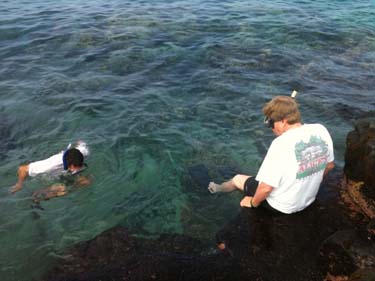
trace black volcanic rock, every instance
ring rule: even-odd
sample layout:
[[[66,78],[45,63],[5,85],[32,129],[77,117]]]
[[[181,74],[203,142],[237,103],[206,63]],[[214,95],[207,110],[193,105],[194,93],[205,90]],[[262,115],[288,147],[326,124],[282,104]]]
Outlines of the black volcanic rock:
[[[375,188],[375,117],[369,118],[357,121],[355,125],[355,129],[348,134],[346,143],[347,145],[345,156],[345,164],[344,171],[347,178],[354,181],[363,181],[365,185],[373,189]]]

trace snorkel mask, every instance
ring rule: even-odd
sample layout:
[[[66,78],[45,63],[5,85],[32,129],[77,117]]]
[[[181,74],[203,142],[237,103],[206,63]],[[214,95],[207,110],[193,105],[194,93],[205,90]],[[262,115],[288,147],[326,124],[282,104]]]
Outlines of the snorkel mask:
[[[73,171],[66,171],[72,175],[78,175],[76,174],[80,173],[86,169],[87,169],[88,165],[85,163],[83,163],[83,166],[78,170],[71,172]]]
[[[264,123],[267,128],[275,129],[274,128],[274,126],[275,120],[270,118],[266,116],[264,119]]]

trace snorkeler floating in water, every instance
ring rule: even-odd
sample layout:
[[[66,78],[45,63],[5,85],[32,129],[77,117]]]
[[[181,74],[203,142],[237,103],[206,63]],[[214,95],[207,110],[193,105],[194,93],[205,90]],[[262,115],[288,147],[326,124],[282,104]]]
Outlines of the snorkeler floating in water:
[[[38,175],[47,173],[60,174],[61,176],[66,178],[65,182],[70,178],[70,184],[76,187],[81,187],[89,185],[90,181],[88,178],[78,174],[88,166],[84,162],[84,157],[89,155],[89,150],[86,143],[79,140],[73,148],[70,144],[66,150],[56,154],[46,159],[30,163],[25,165],[21,165],[18,169],[18,182],[9,190],[12,194],[22,189],[25,179],[29,176],[34,177]],[[68,193],[68,189],[66,184],[58,183],[43,189],[33,192],[34,201],[46,200],[55,197],[62,196]],[[71,178],[74,175],[78,176]]]

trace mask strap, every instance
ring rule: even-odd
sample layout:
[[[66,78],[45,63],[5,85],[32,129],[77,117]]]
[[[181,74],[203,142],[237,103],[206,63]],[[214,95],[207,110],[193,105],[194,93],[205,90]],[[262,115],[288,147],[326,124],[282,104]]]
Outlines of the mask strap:
[[[64,170],[68,170],[68,165],[67,161],[66,157],[67,159],[66,155],[68,150],[65,150],[63,154],[63,166]]]

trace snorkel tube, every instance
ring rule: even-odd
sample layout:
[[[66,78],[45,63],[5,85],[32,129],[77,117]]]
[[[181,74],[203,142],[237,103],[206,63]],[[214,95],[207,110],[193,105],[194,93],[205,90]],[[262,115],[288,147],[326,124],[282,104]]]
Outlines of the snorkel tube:
[[[291,92],[291,98],[295,99],[296,95],[297,97],[298,92],[296,90],[293,90],[292,94]]]
[[[277,121],[281,121],[279,120],[275,120],[269,117],[270,116],[265,116],[264,121],[263,121],[265,126],[268,128],[274,129],[274,123]],[[293,90],[290,96],[293,100],[295,99],[298,93],[296,90]]]

